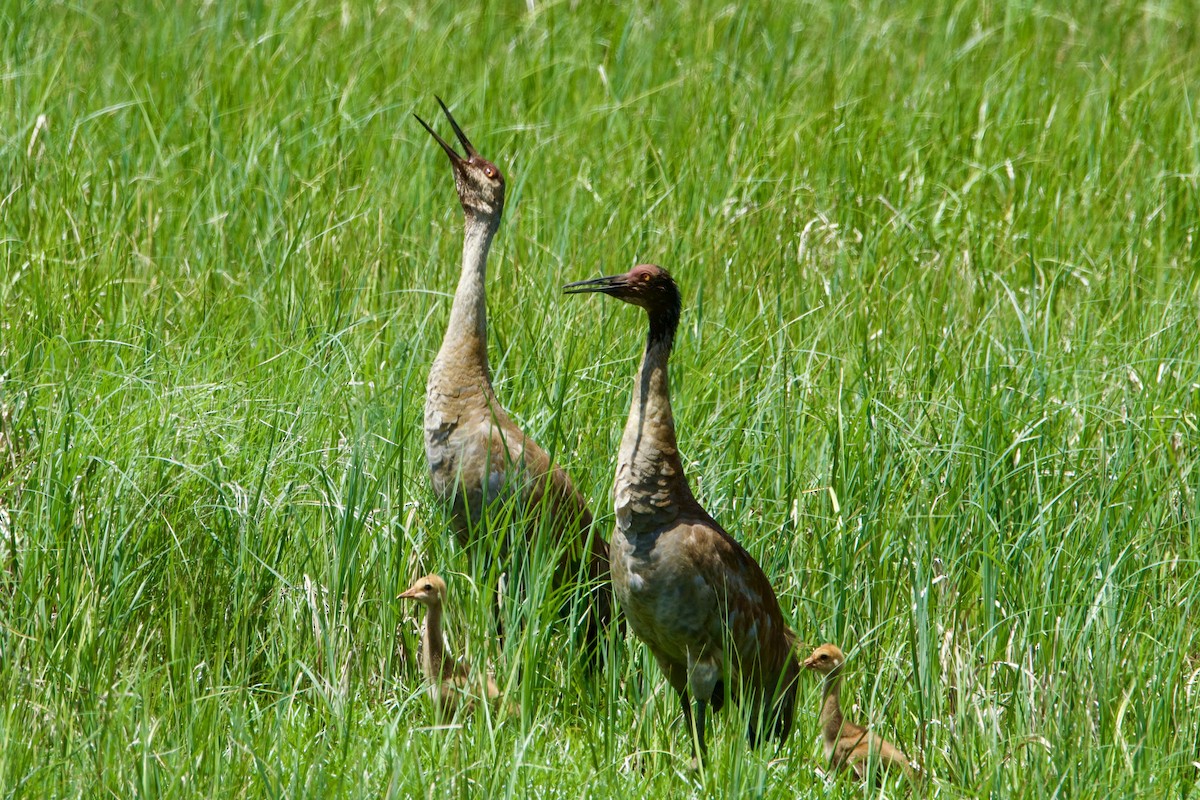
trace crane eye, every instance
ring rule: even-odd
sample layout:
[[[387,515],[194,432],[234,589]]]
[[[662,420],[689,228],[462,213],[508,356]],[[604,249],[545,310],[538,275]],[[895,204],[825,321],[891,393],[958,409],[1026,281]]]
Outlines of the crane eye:
[[[651,277],[649,272],[644,272],[641,277],[641,281],[644,283],[650,281]]]
[[[424,585],[423,590],[426,591],[433,591],[433,585],[428,583]]]

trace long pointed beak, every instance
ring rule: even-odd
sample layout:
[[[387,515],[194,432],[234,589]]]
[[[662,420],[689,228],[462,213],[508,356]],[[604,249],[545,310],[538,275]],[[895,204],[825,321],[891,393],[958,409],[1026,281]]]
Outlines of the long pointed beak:
[[[569,283],[563,287],[564,293],[569,294],[597,292],[611,294],[626,286],[626,276],[621,274]]]
[[[414,116],[443,149],[451,160],[452,164],[456,166],[466,160],[455,151],[454,148],[443,139],[420,117],[414,113]]]
[[[477,152],[453,117],[451,113],[441,98],[434,95],[451,125],[468,158],[478,156]]]
[[[397,599],[415,599],[419,592],[419,588],[411,588],[403,592],[397,596]]]

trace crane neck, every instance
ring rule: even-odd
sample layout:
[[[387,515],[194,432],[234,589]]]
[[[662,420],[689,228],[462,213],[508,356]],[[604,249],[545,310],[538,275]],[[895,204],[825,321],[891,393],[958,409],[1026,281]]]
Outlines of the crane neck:
[[[677,314],[673,322],[652,312],[650,316],[650,327],[638,375],[631,408],[630,423],[638,421],[640,431],[650,426],[654,432],[653,443],[662,448],[668,448],[677,458],[677,443],[669,390],[669,360],[673,347],[678,319]]]
[[[422,632],[420,652],[420,660],[423,674],[429,679],[440,680],[447,676],[446,657],[444,638],[442,628],[442,606],[438,603],[427,607],[425,621]]]
[[[485,285],[487,260],[492,240],[499,226],[499,218],[467,213],[466,220],[461,274],[454,298],[449,322],[438,359],[452,363],[460,369],[474,373],[485,383],[490,385],[490,373],[487,355],[487,318]]]
[[[840,705],[841,669],[837,668],[825,676],[823,686],[823,700],[819,720],[824,738],[828,741],[835,741],[840,735],[843,725],[843,716]]]
[[[649,308],[649,330],[644,353],[636,380],[628,419],[621,442],[615,486],[618,526],[623,534],[632,535],[653,531],[678,517],[680,511],[696,505],[686,479],[679,454],[669,392],[668,364],[679,319],[679,309],[676,303],[668,308]]]

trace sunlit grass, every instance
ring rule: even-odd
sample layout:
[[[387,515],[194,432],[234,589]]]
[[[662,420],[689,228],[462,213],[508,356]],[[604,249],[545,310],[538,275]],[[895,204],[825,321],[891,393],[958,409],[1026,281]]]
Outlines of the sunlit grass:
[[[443,331],[458,267],[462,221],[444,158],[409,114],[435,115],[436,92],[508,178],[508,206],[489,269],[490,352],[497,391],[518,421],[563,462],[607,526],[615,452],[644,331],[640,312],[611,302],[561,297],[560,284],[652,260],[670,268],[683,288],[686,309],[671,368],[682,455],[701,501],[762,563],[802,639],[837,642],[850,654],[846,701],[925,766],[928,796],[1193,796],[1200,787],[1197,476],[1200,404],[1198,17],[1190,3],[810,3],[765,5],[359,4],[311,3],[3,3],[0,14],[0,670],[0,782],[6,796],[471,797],[848,796],[873,792],[844,781],[828,791],[818,777],[817,681],[806,681],[795,735],[780,751],[747,752],[736,711],[715,722],[708,771],[693,776],[675,699],[637,640],[610,643],[610,668],[589,676],[554,618],[555,598],[505,609],[511,634],[499,648],[483,568],[456,548],[428,487],[420,428],[425,376]],[[413,662],[416,614],[394,596],[427,570],[449,578],[451,647],[491,670],[521,705],[438,729]]]

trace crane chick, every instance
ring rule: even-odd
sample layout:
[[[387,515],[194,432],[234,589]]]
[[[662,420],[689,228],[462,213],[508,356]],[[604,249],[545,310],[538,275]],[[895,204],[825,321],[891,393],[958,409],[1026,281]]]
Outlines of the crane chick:
[[[398,598],[415,600],[426,608],[426,616],[420,641],[419,656],[423,674],[430,683],[429,691],[441,715],[451,716],[460,706],[468,712],[481,688],[490,702],[500,697],[500,691],[491,675],[485,675],[482,684],[478,679],[472,680],[466,666],[449,657],[446,651],[442,626],[443,606],[446,595],[446,584],[439,575],[427,575],[416,580],[409,589],[400,594]]]
[[[866,778],[870,761],[875,760],[883,773],[898,768],[910,781],[915,777],[906,755],[896,747],[866,728],[844,719],[840,705],[840,692],[845,655],[837,646],[828,643],[817,647],[804,662],[804,667],[824,676],[822,705],[819,720],[821,726],[825,757],[833,769],[849,769],[860,780]]]

